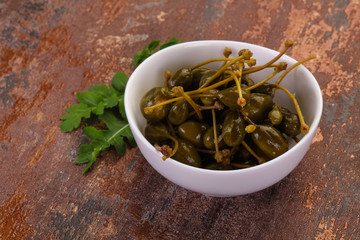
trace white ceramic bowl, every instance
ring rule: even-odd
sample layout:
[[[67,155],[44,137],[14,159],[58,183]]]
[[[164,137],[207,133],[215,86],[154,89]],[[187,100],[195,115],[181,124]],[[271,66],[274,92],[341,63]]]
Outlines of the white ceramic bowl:
[[[214,40],[210,41],[202,41],[186,42],[167,48],[156,53],[147,59],[133,72],[128,81],[125,93],[125,109],[130,127],[141,152],[154,169],[167,179],[187,189],[207,195],[223,197],[241,195],[255,192],[266,188],[278,182],[290,173],[300,162],[309,148],[320,120],[322,112],[322,97],[320,88],[314,76],[302,65],[291,71],[281,84],[295,94],[301,108],[306,121],[310,128],[309,132],[294,146],[282,155],[261,165],[245,169],[223,171],[202,169],[189,166],[172,159],[162,160],[162,155],[145,139],[143,132],[146,122],[140,111],[139,103],[143,95],[154,86],[164,86],[164,70],[173,72],[181,67],[191,66],[211,58],[223,57],[222,53],[225,47],[229,47],[235,55],[241,49],[249,49],[254,53],[253,58],[257,59],[257,65],[263,64],[276,56],[278,52],[259,46],[241,42]],[[285,94],[278,89],[275,100],[279,105],[293,109],[293,104]],[[251,75],[252,79],[256,82],[261,80],[271,73],[273,69],[268,69]],[[292,58],[284,56],[278,61],[284,61],[288,63],[288,67],[297,62]],[[214,64],[209,66],[218,68],[219,65]]]

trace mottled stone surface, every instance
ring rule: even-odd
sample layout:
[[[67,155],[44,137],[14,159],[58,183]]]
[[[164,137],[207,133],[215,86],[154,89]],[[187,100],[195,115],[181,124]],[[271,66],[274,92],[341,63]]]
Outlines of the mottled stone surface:
[[[356,0],[300,1],[271,0],[267,1],[203,0],[198,1],[142,0],[137,1],[119,0],[92,1],[88,0],[1,0],[0,6],[0,239],[272,239],[359,239],[360,233],[360,124],[360,87],[360,2]],[[299,166],[287,177],[272,187],[256,193],[232,198],[214,198],[188,191],[167,181],[151,168],[137,148],[129,150],[123,158],[111,150],[105,152],[87,177],[81,174],[82,167],[74,164],[78,146],[85,141],[80,130],[67,134],[61,133],[59,117],[65,113],[65,108],[76,102],[75,93],[86,89],[93,84],[109,83],[115,71],[131,72],[128,66],[134,53],[143,48],[145,44],[154,39],[167,40],[173,36],[186,40],[217,39],[244,41],[280,50],[285,39],[292,39],[297,43],[288,54],[298,60],[317,53],[319,58],[306,64],[318,80],[325,100],[323,117],[311,148]]]

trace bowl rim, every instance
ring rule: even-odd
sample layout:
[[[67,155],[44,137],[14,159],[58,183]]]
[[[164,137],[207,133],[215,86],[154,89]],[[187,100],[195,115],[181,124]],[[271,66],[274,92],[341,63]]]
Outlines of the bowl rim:
[[[323,107],[323,100],[320,87],[314,75],[302,64],[296,67],[307,73],[311,77],[315,91],[319,93],[315,95],[318,109],[315,114],[308,133],[303,136],[299,143],[296,144],[290,149],[278,157],[266,162],[249,168],[229,170],[214,170],[195,167],[182,163],[171,158],[165,160],[169,161],[177,167],[192,171],[205,173],[209,173],[222,176],[223,175],[229,175],[241,173],[250,173],[265,168],[269,165],[275,164],[283,158],[285,158],[298,148],[300,147],[301,142],[311,141],[312,140],[307,138],[312,138],[316,131],[322,115]],[[136,76],[141,71],[141,67],[161,55],[165,54],[169,51],[173,51],[184,48],[205,45],[217,44],[222,43],[225,47],[226,43],[244,45],[251,50],[251,48],[256,48],[276,54],[280,53],[278,51],[262,46],[250,43],[240,41],[224,40],[198,40],[196,41],[191,41],[179,43],[175,45],[170,46],[155,53],[143,61],[134,71],[129,77],[127,85],[131,83]],[[137,134],[145,145],[150,148],[155,148],[151,143],[147,141],[140,129],[134,124],[136,121],[134,116],[130,114],[128,117],[128,121],[134,134]],[[130,98],[126,87],[124,95],[124,103],[126,112],[130,111],[128,104]],[[293,64],[299,61],[285,54],[277,61],[282,59]],[[159,159],[161,159],[162,154],[154,149],[159,156]]]

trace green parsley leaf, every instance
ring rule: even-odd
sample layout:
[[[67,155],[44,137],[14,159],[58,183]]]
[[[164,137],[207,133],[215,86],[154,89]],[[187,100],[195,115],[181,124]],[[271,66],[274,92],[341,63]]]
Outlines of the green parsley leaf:
[[[79,104],[75,104],[65,110],[69,112],[59,119],[64,120],[60,125],[62,132],[69,132],[76,128],[80,125],[82,118],[90,118],[92,113],[96,115],[102,115],[105,109],[108,109],[114,107],[120,103],[123,92],[117,90],[111,86],[109,87],[105,85],[94,85],[89,88],[89,91],[80,92],[76,94]],[[121,114],[125,119],[125,112],[121,110]],[[123,108],[123,106],[119,106],[119,110]],[[124,84],[122,79],[119,83]],[[126,79],[127,82],[127,76]]]
[[[178,44],[180,40],[175,37],[172,37],[169,41],[160,45],[159,50],[161,50],[167,47]]]
[[[118,91],[121,93],[124,93],[125,89],[128,79],[127,75],[123,72],[117,72],[112,79],[111,85]]]
[[[84,130],[85,135],[90,139],[94,140],[98,140],[101,141],[105,139],[104,131],[103,130],[99,130],[92,126],[87,126],[89,127],[85,127]]]
[[[133,58],[134,58],[130,65],[130,68],[133,69],[134,69],[139,65],[147,58],[151,55],[148,50],[149,49],[145,49],[141,51],[139,51],[139,52],[135,54]]]
[[[159,45],[160,44],[160,40],[155,40],[151,42],[148,46],[149,53],[150,52],[151,52],[155,50]]]
[[[92,143],[83,145],[79,148],[79,154],[76,160],[77,163],[87,163],[87,166],[84,168],[83,173],[87,172],[96,160],[97,157],[100,152],[111,146],[114,146],[116,150],[120,155],[124,155],[126,151],[127,144],[123,139],[127,138],[132,146],[134,146],[135,141],[133,141],[133,137],[128,123],[117,118],[113,113],[109,111],[105,111],[104,114],[98,117],[105,123],[108,128],[107,130],[99,130],[91,126],[84,128],[84,132],[87,137],[91,140]]]
[[[125,110],[124,101],[124,95],[121,96],[120,95],[118,99],[119,111],[121,115],[124,119],[127,119]]]
[[[60,119],[64,121],[60,124],[61,131],[64,132],[69,132],[76,128],[80,125],[82,118],[89,118],[91,114],[92,108],[88,107],[89,106],[83,103],[79,103],[81,104],[75,104],[66,109],[68,113],[62,116]]]
[[[82,103],[87,105],[91,107],[93,107],[97,105],[101,100],[101,96],[98,96],[97,94],[90,92],[80,92],[76,94],[77,100],[78,98],[79,103]]]
[[[156,52],[165,48],[176,44],[179,43],[180,40],[175,37],[172,37],[169,41],[161,44],[159,40],[155,40],[146,45],[144,49],[140,51],[135,54],[133,60],[130,65],[130,68],[133,69],[140,65],[143,61]]]
[[[107,85],[94,85],[89,88],[89,93],[95,94],[95,95],[101,99],[98,103],[99,105],[101,102],[103,103],[105,108],[111,108],[117,105],[117,96],[121,94],[121,92],[117,92],[114,88],[106,86]]]
[[[106,124],[107,129],[98,129],[92,126],[88,126],[83,128],[84,133],[91,142],[88,144],[84,144],[79,147],[76,163],[81,164],[87,164],[83,171],[84,174],[89,170],[96,160],[99,154],[104,150],[112,146],[121,155],[125,154],[128,144],[132,147],[137,146],[127,121],[124,104],[124,94],[126,85],[129,77],[123,72],[118,72],[113,77],[110,86],[104,85],[96,85],[89,87],[88,91],[79,92],[76,96],[79,103],[72,106],[66,109],[68,113],[60,117],[62,121],[60,127],[62,132],[70,132],[79,127],[82,120],[92,117],[96,118]],[[167,42],[160,44],[160,40],[155,40],[146,45],[144,49],[135,54],[133,60],[130,65],[131,70],[135,68],[147,58],[157,51],[178,43],[180,41],[174,37]],[[113,110],[118,108],[120,119],[109,109]]]

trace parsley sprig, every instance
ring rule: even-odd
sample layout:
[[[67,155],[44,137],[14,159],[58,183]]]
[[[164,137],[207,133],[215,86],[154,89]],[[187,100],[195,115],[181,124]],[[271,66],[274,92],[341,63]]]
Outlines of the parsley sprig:
[[[172,37],[169,41],[164,43],[160,44],[160,40],[155,40],[146,45],[144,49],[138,52],[134,55],[133,60],[130,65],[130,68],[133,69],[140,65],[143,61],[156,52],[161,50],[165,48],[179,43],[179,39],[175,38],[177,37]]]
[[[113,146],[118,154],[125,155],[128,144],[132,147],[137,146],[127,121],[124,105],[124,95],[125,89],[128,79],[127,75],[123,72],[118,72],[113,77],[110,86],[106,85],[93,85],[86,91],[80,92],[76,94],[77,99],[79,103],[74,104],[66,109],[68,113],[60,117],[62,121],[60,127],[62,132],[71,132],[79,127],[84,119],[95,118],[95,120],[101,121],[106,126],[104,129],[93,126],[84,126],[83,130],[90,143],[81,145],[78,151],[78,156],[75,161],[77,164],[87,164],[83,170],[83,174],[86,174],[97,159],[99,153],[108,148]],[[143,61],[154,53],[169,46],[175,45],[180,41],[174,37],[167,42],[160,44],[160,40],[155,40],[146,45],[144,49],[135,54],[133,60],[130,65],[130,68],[133,69],[140,65]]]

